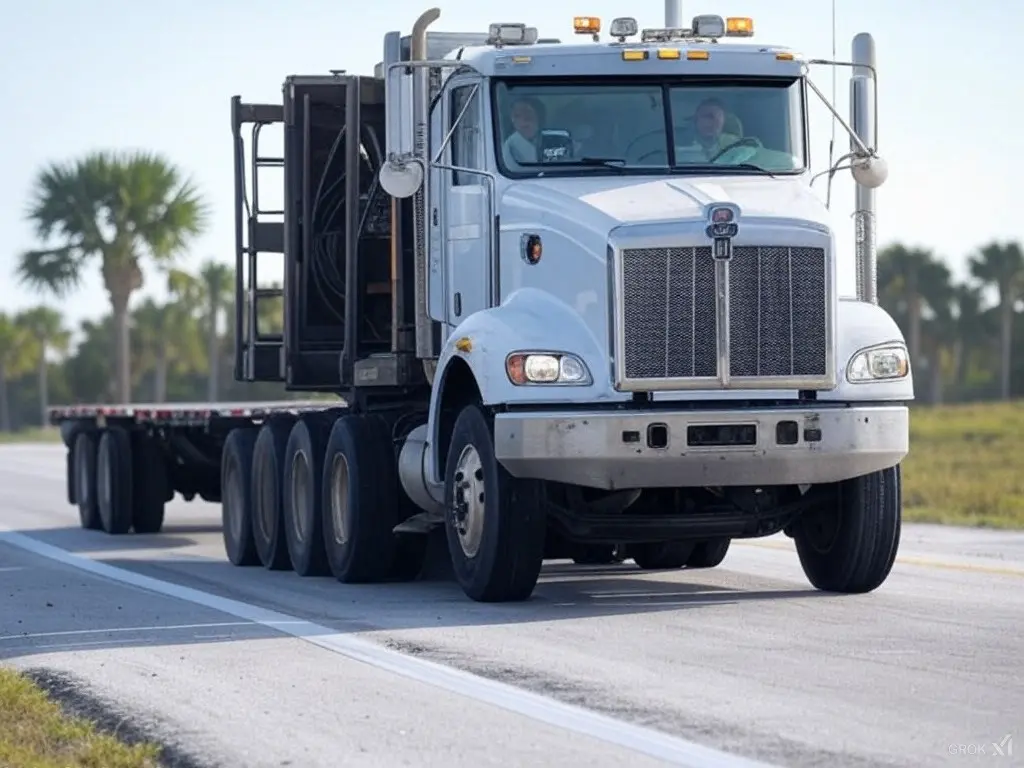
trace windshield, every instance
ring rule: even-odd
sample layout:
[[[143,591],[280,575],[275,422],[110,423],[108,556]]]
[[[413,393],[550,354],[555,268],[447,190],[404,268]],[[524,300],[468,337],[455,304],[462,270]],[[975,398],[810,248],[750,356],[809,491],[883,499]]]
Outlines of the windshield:
[[[610,173],[673,173],[800,172],[806,168],[803,91],[799,79],[691,80],[670,79],[641,81],[631,80],[576,81],[502,80],[495,83],[493,101],[501,171],[512,177]]]

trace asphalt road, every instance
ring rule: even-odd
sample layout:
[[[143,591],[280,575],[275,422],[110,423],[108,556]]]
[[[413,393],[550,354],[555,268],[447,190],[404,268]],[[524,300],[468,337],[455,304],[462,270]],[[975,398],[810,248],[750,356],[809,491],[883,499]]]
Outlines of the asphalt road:
[[[871,595],[832,597],[809,590],[788,538],[735,543],[722,566],[711,571],[640,574],[631,563],[609,568],[549,563],[532,602],[493,606],[471,603],[452,582],[359,586],[229,565],[223,555],[217,505],[174,501],[162,535],[114,537],[77,528],[77,511],[65,502],[62,446],[0,446],[0,662],[72,675],[86,688],[211,764],[257,768],[264,766],[533,765],[746,765],[742,758],[782,766],[1019,765],[1024,747],[1024,534],[907,525],[893,575]]]

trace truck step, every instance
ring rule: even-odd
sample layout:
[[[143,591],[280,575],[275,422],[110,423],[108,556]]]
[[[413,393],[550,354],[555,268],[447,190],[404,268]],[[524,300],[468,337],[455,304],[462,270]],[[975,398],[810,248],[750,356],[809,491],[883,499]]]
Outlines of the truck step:
[[[423,535],[428,534],[433,530],[444,524],[444,518],[442,514],[430,512],[424,512],[412,516],[403,522],[396,526],[392,531],[396,534],[419,534]]]

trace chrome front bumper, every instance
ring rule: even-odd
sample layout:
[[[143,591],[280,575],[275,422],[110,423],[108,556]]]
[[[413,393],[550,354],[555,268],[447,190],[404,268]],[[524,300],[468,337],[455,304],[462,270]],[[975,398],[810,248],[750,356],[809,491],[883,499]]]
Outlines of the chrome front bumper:
[[[603,411],[504,413],[495,416],[495,448],[497,460],[514,476],[543,479],[603,489],[670,487],[810,484],[832,482],[866,474],[898,464],[909,452],[909,410],[900,404],[844,407],[703,411]]]

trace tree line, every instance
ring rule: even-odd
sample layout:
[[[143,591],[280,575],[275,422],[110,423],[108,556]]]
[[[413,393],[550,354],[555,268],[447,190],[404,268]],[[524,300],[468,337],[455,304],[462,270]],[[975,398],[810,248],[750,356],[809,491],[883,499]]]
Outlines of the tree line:
[[[227,401],[287,398],[282,385],[234,382],[234,272],[230,265],[209,258],[195,275],[176,267],[195,239],[206,231],[210,210],[198,188],[168,159],[148,152],[100,152],[43,167],[33,181],[27,214],[39,246],[17,255],[16,275],[22,286],[59,301],[77,290],[88,270],[100,270],[110,309],[102,319],[81,322],[78,344],[71,348],[72,335],[60,310],[46,303],[16,315],[0,312],[0,431],[41,425],[47,403]],[[970,256],[970,279],[954,282],[948,265],[929,250],[894,244],[880,250],[878,266],[879,301],[901,327],[911,353],[917,400],[930,403],[1006,399],[1024,394],[1024,253],[1020,244],[991,242]],[[165,303],[147,299],[132,307],[134,295],[154,276],[165,282],[169,297]],[[260,306],[260,328],[280,331],[283,324],[283,304]]]

